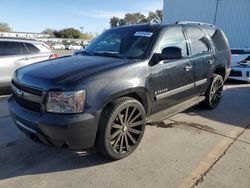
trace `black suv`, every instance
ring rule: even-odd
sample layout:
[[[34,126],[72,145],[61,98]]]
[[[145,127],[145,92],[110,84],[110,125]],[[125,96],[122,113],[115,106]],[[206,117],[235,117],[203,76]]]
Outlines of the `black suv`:
[[[223,31],[209,24],[180,22],[172,25],[145,25],[127,26],[108,30],[95,39],[87,48],[76,55],[43,62],[31,65],[18,69],[13,76],[12,85],[13,93],[8,102],[11,116],[15,123],[26,135],[34,140],[50,145],[69,148],[75,150],[86,149],[95,146],[102,154],[113,159],[120,159],[127,156],[133,152],[139,144],[144,133],[146,123],[159,121],[196,104],[202,103],[205,107],[212,109],[218,105],[222,96],[224,82],[228,76],[231,59],[230,49]]]

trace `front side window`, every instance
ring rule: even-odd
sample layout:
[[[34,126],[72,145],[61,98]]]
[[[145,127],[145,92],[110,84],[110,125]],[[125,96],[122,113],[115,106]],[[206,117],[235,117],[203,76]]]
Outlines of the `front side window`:
[[[21,55],[28,54],[28,52],[24,46],[23,43],[19,42],[12,42],[4,41],[0,41],[0,56],[4,56]]]
[[[206,38],[204,33],[198,28],[194,27],[187,27],[186,30],[186,32],[190,42],[192,54],[195,55],[201,54],[209,52],[209,48],[207,38]]]
[[[151,48],[153,41],[155,37],[155,33],[149,29],[141,29],[134,27],[136,28],[123,28],[113,29],[106,32],[105,32],[98,37],[86,47],[85,52],[89,55],[110,56],[114,57],[127,58],[138,59],[142,59],[146,58],[148,53]]]
[[[172,28],[169,28],[165,33],[163,37],[160,42],[159,47],[157,51],[159,53],[161,53],[164,48],[169,47],[178,47],[182,49],[184,57],[188,55],[186,39],[185,38],[181,27],[176,27]]]

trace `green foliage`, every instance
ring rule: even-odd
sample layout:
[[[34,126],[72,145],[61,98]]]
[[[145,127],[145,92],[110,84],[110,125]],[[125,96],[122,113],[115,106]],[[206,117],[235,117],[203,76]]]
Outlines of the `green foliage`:
[[[147,16],[144,15],[138,12],[136,13],[127,13],[124,18],[120,18],[113,16],[110,20],[110,24],[111,28],[116,27],[122,26],[125,25],[141,24],[154,23],[161,23],[162,21],[163,13],[162,15],[162,10],[156,10],[155,12],[151,11],[149,12]]]
[[[124,18],[124,19],[126,23],[126,25],[138,24],[143,23],[147,23],[147,19],[146,16],[138,12],[136,13],[127,13]]]
[[[119,23],[119,20],[121,20],[117,17],[113,16],[110,20],[110,24],[111,28],[118,27]]]
[[[119,26],[123,26],[126,25],[126,21],[124,19],[120,19],[119,22]]]
[[[79,30],[72,28],[66,28],[58,31],[54,30],[53,33],[53,35],[57,38],[65,38],[78,39],[82,39],[89,40],[93,38],[94,37],[90,34],[85,33],[81,33]],[[46,32],[46,29],[45,30]]]
[[[94,36],[92,34],[82,33],[81,38],[86,40],[90,40],[94,38]]]
[[[59,31],[54,31],[53,33],[55,37],[60,38],[71,38],[78,39],[82,37],[82,33],[78,30],[73,28],[66,28],[64,29],[63,29]]]
[[[162,10],[157,10],[154,12],[150,11],[148,15],[148,19],[147,17],[149,23],[161,23],[162,21],[163,15]]]
[[[7,23],[0,22],[0,32],[11,32],[11,29]]]
[[[40,33],[45,34],[47,34],[51,36],[54,36],[55,29],[47,28],[45,30]]]

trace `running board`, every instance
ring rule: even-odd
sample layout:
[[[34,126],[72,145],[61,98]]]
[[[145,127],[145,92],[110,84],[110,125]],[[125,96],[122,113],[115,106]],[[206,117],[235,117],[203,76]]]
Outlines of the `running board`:
[[[205,100],[205,97],[203,96],[197,96],[174,106],[164,110],[151,115],[147,119],[147,123],[156,122],[169,118],[169,117],[174,115],[178,113],[186,110],[193,106],[198,104],[204,100]]]

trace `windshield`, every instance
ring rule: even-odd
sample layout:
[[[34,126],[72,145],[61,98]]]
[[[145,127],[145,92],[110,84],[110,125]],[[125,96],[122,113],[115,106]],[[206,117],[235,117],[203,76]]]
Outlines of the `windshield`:
[[[152,45],[155,35],[153,31],[145,30],[147,29],[139,30],[136,28],[130,29],[132,28],[129,27],[125,28],[113,29],[105,32],[95,39],[92,43],[87,46],[83,54],[92,55],[109,56],[114,57],[125,58],[138,59],[142,59],[146,58],[149,51]]]

